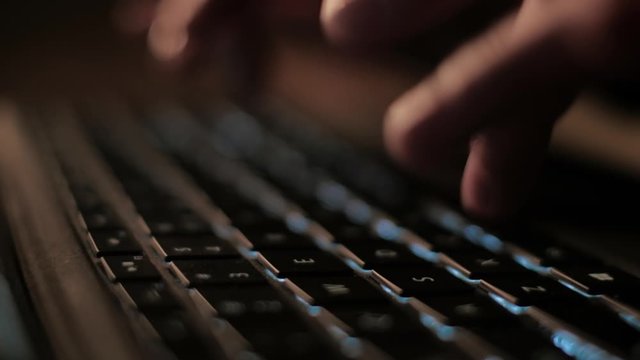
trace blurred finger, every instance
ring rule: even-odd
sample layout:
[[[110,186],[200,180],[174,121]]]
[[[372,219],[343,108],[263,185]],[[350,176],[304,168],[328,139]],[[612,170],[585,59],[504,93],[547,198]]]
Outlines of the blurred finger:
[[[157,0],[137,0],[133,1],[129,0],[121,0],[114,7],[113,15],[116,29],[125,34],[134,35],[144,35],[150,26],[154,16],[156,7],[159,1]]]
[[[178,60],[180,56],[183,56],[189,41],[189,27],[194,20],[208,1],[206,0],[161,0],[156,9],[154,18],[149,28],[148,41],[150,50],[155,57],[163,61],[174,61]]]
[[[321,20],[326,34],[329,39],[341,45],[365,45],[386,43],[441,23],[454,15],[461,9],[471,4],[474,0],[444,0],[426,1],[404,0],[324,0],[321,12]]]
[[[461,195],[463,207],[471,213],[485,219],[504,219],[516,212],[525,201],[527,196],[534,184],[543,162],[549,142],[552,126],[551,122],[544,123],[526,122],[524,124],[515,122],[487,129],[474,136],[470,144],[470,150],[461,184]]]
[[[424,174],[441,169],[449,160],[449,155],[458,149],[467,147],[471,138],[475,135],[464,176],[461,197],[466,208],[480,216],[491,217],[513,210],[527,185],[522,183],[522,188],[512,183],[533,174],[539,156],[538,152],[543,151],[550,125],[568,105],[576,92],[582,73],[564,42],[562,26],[558,19],[535,10],[530,12],[522,11],[517,18],[507,19],[480,38],[467,45],[443,63],[436,72],[392,105],[386,121],[385,137],[388,148],[397,159]]]

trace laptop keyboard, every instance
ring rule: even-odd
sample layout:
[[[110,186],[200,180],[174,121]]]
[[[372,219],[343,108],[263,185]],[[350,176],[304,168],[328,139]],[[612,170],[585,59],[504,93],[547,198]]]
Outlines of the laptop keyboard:
[[[640,279],[534,230],[496,233],[464,218],[462,214],[379,160],[364,155],[310,125],[275,119],[257,120],[253,115],[236,108],[202,112],[173,108],[140,112],[139,121],[97,120],[85,126],[71,120],[72,135],[51,134],[66,189],[76,205],[68,212],[77,224],[80,240],[132,320],[146,324],[145,338],[166,349],[169,358],[200,359],[222,356],[239,359],[361,358],[432,359],[609,359],[640,358]],[[102,163],[101,173],[83,167],[81,157]],[[91,181],[95,176],[106,177],[115,195]],[[84,142],[91,151],[74,155],[73,141]]]

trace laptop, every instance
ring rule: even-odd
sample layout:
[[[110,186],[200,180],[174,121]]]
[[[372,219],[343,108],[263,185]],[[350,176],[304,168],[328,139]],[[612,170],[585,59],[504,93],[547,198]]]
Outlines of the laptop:
[[[60,102],[56,93],[46,92],[45,101],[26,96],[17,88],[0,105],[0,359],[640,359],[640,274],[637,211],[624,205],[637,203],[637,179],[587,167],[566,158],[552,160],[528,212],[504,225],[487,224],[468,217],[451,196],[399,169],[379,151],[357,145],[334,129],[309,120],[309,115],[286,101],[246,103],[200,96],[150,96],[144,99],[121,96],[77,96]],[[571,224],[580,234],[548,223]]]
[[[248,359],[352,358],[443,359],[637,359],[639,339],[639,277],[527,224],[493,229],[468,219],[454,204],[376,155],[367,154],[307,122],[293,121],[288,113],[245,108],[231,103],[188,105],[184,103],[132,104],[123,103],[56,105],[36,109],[2,104],[3,242],[3,358],[141,358],[194,359],[217,358]]]

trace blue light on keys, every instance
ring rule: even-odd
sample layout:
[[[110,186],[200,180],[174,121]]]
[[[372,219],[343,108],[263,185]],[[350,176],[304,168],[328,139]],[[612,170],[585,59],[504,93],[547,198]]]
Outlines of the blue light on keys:
[[[368,222],[371,218],[373,213],[371,208],[368,204],[361,200],[357,199],[352,199],[347,202],[345,211],[348,218],[355,222],[360,224],[364,224]]]
[[[331,181],[325,181],[318,186],[316,193],[316,197],[321,201],[323,205],[330,209],[334,210],[339,209],[343,207],[347,200],[348,194],[346,189],[341,185]]]
[[[418,244],[410,244],[409,247],[412,252],[413,253],[417,256],[430,262],[436,263],[438,261],[439,257],[439,253],[433,251],[425,247]]]
[[[503,250],[504,244],[501,239],[492,234],[486,233],[480,238],[479,242],[480,244],[481,245],[491,251],[496,252],[500,252]]]
[[[287,215],[285,221],[287,226],[290,230],[296,233],[302,233],[306,232],[309,226],[309,220],[301,214],[297,213],[292,213]]]
[[[528,307],[519,306],[509,302],[507,300],[500,296],[496,294],[490,293],[489,296],[497,303],[501,306],[506,309],[510,312],[516,315],[518,315],[522,314],[527,311]]]
[[[430,315],[426,314],[422,314],[420,318],[422,325],[432,330],[441,340],[446,341],[450,341],[454,338],[456,331],[455,327],[445,325],[438,321]]]
[[[584,341],[568,331],[560,330],[553,333],[552,338],[554,345],[570,356],[574,357],[579,360],[619,360],[621,359],[590,343]]]
[[[393,241],[397,241],[402,234],[402,230],[397,224],[390,220],[386,219],[381,219],[376,222],[374,226],[374,230],[377,235],[386,240]]]
[[[346,357],[353,358],[357,358],[361,356],[363,348],[362,343],[358,338],[350,337],[346,337],[348,338],[343,339],[341,343],[341,348],[342,352]]]

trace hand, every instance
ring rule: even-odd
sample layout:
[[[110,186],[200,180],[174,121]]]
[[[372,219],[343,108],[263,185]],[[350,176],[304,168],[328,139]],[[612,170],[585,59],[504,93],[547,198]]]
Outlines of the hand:
[[[144,33],[147,37],[148,47],[153,56],[169,69],[181,69],[197,76],[203,75],[197,70],[207,69],[210,62],[215,62],[221,70],[225,90],[231,95],[251,96],[258,91],[265,66],[263,62],[268,59],[268,27],[286,24],[299,30],[305,27],[319,27],[318,16],[321,0],[132,0],[122,0],[116,8],[115,18],[117,27],[122,31],[134,35]]]
[[[480,36],[470,40],[451,55],[430,75],[391,105],[386,117],[385,138],[390,153],[401,163],[427,176],[446,167],[452,156],[468,149],[469,153],[462,180],[461,196],[464,207],[477,216],[491,219],[502,218],[518,210],[533,184],[547,148],[553,124],[568,107],[579,90],[587,83],[603,79],[631,77],[640,78],[640,44],[637,40],[640,30],[640,2],[630,0],[513,0],[516,10]],[[472,0],[323,0],[320,16],[328,40],[343,47],[386,45],[436,26],[476,2]],[[161,0],[153,22],[161,31],[151,29],[149,37],[151,50],[161,59],[172,60],[190,56],[202,37],[194,30],[203,18],[210,24],[211,18],[220,19],[221,12],[212,11],[216,3],[230,2],[221,0]],[[262,10],[267,13],[288,13],[276,11],[289,8],[306,15],[317,10],[317,0],[263,0]],[[247,5],[252,2],[232,0],[231,3]]]
[[[464,207],[473,214],[487,218],[501,218],[513,213],[523,202],[537,175],[547,148],[553,123],[567,108],[584,83],[603,79],[640,76],[640,42],[636,39],[640,32],[640,2],[620,0],[524,0],[515,12],[477,38],[469,41],[447,59],[428,77],[392,104],[386,117],[385,138],[388,149],[397,160],[423,174],[436,172],[443,168],[457,149],[468,147],[469,153],[461,184],[461,196]],[[426,28],[470,5],[471,0],[422,1],[418,0],[325,0],[322,11],[322,20],[329,38],[339,44],[349,46],[390,42]]]

